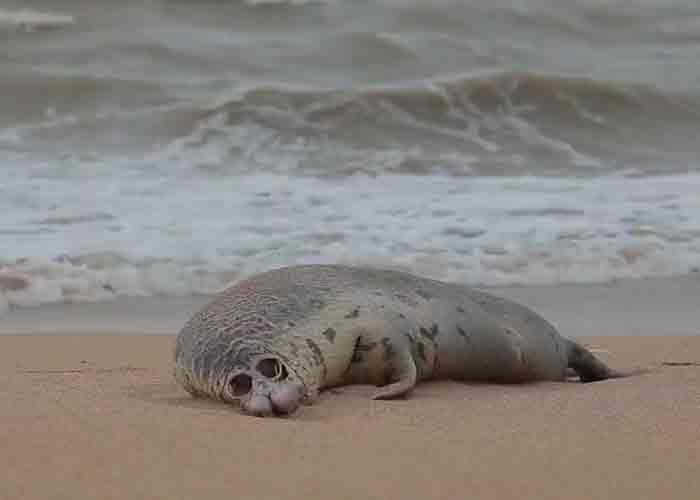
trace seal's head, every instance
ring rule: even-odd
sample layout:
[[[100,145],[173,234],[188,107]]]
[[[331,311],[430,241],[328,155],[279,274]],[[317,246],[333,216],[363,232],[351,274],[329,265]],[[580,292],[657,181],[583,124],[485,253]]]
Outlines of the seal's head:
[[[238,403],[243,411],[248,414],[258,416],[286,416],[297,410],[305,396],[305,386],[301,381],[289,368],[280,356],[268,353],[258,355],[252,356],[244,356],[246,359],[234,364],[233,368],[227,375],[226,384],[223,389],[223,395],[225,399],[233,403]]]

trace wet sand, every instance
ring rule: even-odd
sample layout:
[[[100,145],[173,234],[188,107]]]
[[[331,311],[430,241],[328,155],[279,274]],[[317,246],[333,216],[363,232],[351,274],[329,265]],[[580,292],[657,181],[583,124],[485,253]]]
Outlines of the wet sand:
[[[0,319],[0,371],[0,499],[240,498],[245,499],[481,498],[594,499],[695,499],[700,489],[700,327],[697,323],[700,279],[694,277],[623,282],[611,285],[512,288],[498,291],[529,304],[557,324],[561,331],[599,350],[599,356],[616,368],[652,367],[650,374],[592,384],[544,383],[519,386],[473,385],[441,381],[420,385],[408,400],[370,401],[371,387],[357,386],[323,394],[319,403],[288,419],[261,419],[243,416],[223,404],[191,399],[173,382],[170,365],[174,332],[206,298],[125,300],[109,304],[60,306],[14,311]]]

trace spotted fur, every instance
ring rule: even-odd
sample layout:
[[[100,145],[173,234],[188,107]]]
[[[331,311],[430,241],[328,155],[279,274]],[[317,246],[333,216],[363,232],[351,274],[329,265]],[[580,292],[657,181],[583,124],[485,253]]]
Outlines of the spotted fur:
[[[622,376],[606,366],[586,349],[560,335],[552,325],[533,311],[521,305],[476,289],[428,279],[397,271],[334,265],[310,265],[281,268],[255,275],[230,287],[194,315],[178,334],[175,349],[175,377],[191,394],[227,400],[226,385],[236,367],[244,366],[265,355],[276,355],[303,385],[309,398],[326,388],[354,383],[367,383],[381,386],[376,398],[396,397],[409,392],[419,381],[439,378],[515,383],[542,380],[565,380],[568,368],[575,370],[584,382]]]

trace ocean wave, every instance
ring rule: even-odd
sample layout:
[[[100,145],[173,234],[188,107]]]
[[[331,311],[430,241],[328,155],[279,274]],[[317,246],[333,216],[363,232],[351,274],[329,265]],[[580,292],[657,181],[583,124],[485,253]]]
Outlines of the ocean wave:
[[[465,118],[487,114],[526,114],[538,116],[546,115],[561,122],[588,124],[601,127],[614,118],[637,119],[667,117],[672,120],[682,117],[700,118],[700,95],[682,95],[666,93],[654,87],[631,83],[593,80],[589,78],[495,71],[410,82],[396,82],[388,85],[341,89],[296,88],[282,85],[258,85],[248,88],[237,89],[233,94],[219,99],[211,113],[227,112],[234,120],[238,115],[257,116],[264,120],[266,110],[293,113],[308,123],[327,128],[344,121],[359,117],[372,118],[386,118],[387,113],[398,122],[405,113],[425,123],[443,124],[448,127],[463,128]]]
[[[24,95],[28,98],[5,102],[0,123],[0,145],[13,151],[63,153],[71,149],[101,155],[114,150],[153,156],[166,155],[202,175],[236,175],[258,172],[332,176],[344,176],[359,173],[380,174],[520,175],[525,174],[584,175],[635,170],[642,174],[684,172],[697,166],[698,147],[695,132],[700,125],[700,95],[668,93],[652,86],[542,74],[493,71],[416,81],[398,81],[386,84],[328,88],[272,83],[239,84],[228,92],[181,100],[174,91],[155,83],[109,77],[63,76],[5,76],[0,84],[1,95]],[[382,50],[402,50],[387,44]]]
[[[509,245],[484,245],[473,255],[448,252],[431,254],[418,249],[398,255],[356,255],[347,242],[334,241],[325,234],[326,246],[323,252],[281,261],[245,265],[244,260],[253,261],[257,255],[240,261],[237,269],[218,270],[168,259],[152,259],[140,262],[118,255],[64,257],[57,259],[26,259],[7,268],[22,278],[18,286],[13,286],[0,275],[0,315],[13,307],[35,307],[43,304],[111,301],[120,296],[190,296],[216,293],[237,280],[253,273],[283,265],[319,263],[340,263],[403,270],[442,280],[480,286],[533,285],[546,285],[566,283],[603,283],[619,279],[670,276],[698,272],[698,257],[700,248],[697,244],[689,250],[670,248],[655,242],[622,245],[614,250],[582,253],[582,247],[572,244],[576,239],[587,240],[592,235],[570,234],[566,242],[547,249],[520,247]],[[478,232],[452,231],[448,228],[443,234],[471,239],[479,236]],[[95,260],[99,257],[103,261],[113,260],[110,264],[91,265],[81,264],[81,260]]]
[[[381,101],[389,101],[401,108],[433,116],[460,109],[475,112],[495,111],[520,105],[534,105],[550,113],[555,110],[568,111],[574,116],[581,116],[580,112],[567,97],[576,99],[589,106],[592,116],[666,108],[673,111],[684,111],[695,116],[700,116],[700,97],[669,94],[655,87],[634,83],[595,80],[590,78],[532,73],[494,71],[395,83],[383,85],[368,85],[357,88],[320,89],[277,85],[258,85],[237,90],[232,95],[223,97],[217,104],[218,110],[245,105],[283,105],[303,112],[321,121],[360,104],[376,108]]]
[[[297,157],[299,161],[293,170],[302,174],[343,175],[373,170],[377,173],[417,173],[448,172],[458,175],[491,175],[529,172],[526,164],[532,164],[538,173],[619,171],[632,166],[645,173],[657,173],[694,163],[698,152],[693,132],[700,123],[700,96],[674,95],[649,86],[538,74],[495,72],[413,82],[396,82],[391,85],[328,89],[259,84],[234,90],[203,110],[208,115],[194,123],[192,133],[173,143],[182,151],[217,152],[219,165],[239,174],[238,165],[279,173],[279,165]],[[383,170],[386,161],[399,164]]]

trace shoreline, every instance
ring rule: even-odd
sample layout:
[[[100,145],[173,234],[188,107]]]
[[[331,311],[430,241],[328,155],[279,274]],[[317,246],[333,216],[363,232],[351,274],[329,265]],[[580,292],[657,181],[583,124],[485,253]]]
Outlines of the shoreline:
[[[511,299],[530,307],[556,326],[563,335],[573,337],[619,335],[630,336],[700,335],[698,320],[698,298],[700,294],[700,273],[672,277],[633,279],[597,284],[524,285],[504,287],[483,287],[479,288]],[[34,307],[12,309],[0,318],[0,336],[10,334],[101,334],[108,333],[128,335],[141,334],[167,335],[176,334],[193,313],[213,298],[209,295],[182,297],[120,297],[108,302],[65,304],[51,304]]]

